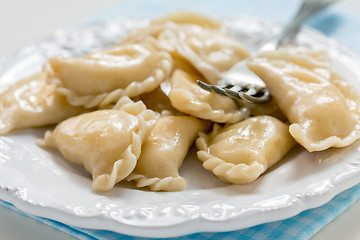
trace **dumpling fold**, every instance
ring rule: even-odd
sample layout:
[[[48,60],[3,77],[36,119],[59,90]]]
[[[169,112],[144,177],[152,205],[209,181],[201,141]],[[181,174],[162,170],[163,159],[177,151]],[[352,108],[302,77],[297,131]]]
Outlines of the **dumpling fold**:
[[[286,116],[290,122],[289,130],[292,136],[303,146],[309,151],[320,151],[332,147],[344,147],[349,145],[360,138],[360,98],[348,83],[335,73],[331,65],[329,58],[325,52],[321,51],[316,51],[301,47],[286,47],[273,52],[265,52],[254,58],[249,60],[248,64],[251,69],[263,79],[279,107]]]
[[[295,145],[295,141],[288,132],[288,125],[273,117],[269,116],[256,116],[234,124],[226,126],[222,128],[218,125],[215,125],[213,131],[209,134],[200,133],[200,137],[196,141],[196,145],[199,150],[197,154],[198,158],[203,162],[203,167],[211,172],[221,180],[228,183],[241,184],[251,183],[255,180],[269,168],[281,160],[290,149]]]
[[[140,101],[135,103],[126,97],[123,97],[113,109],[100,110],[80,115],[66,120],[57,125],[53,131],[49,131],[45,133],[44,139],[38,140],[38,144],[43,147],[48,147],[57,149],[67,160],[76,164],[84,166],[87,171],[91,173],[93,180],[92,186],[95,191],[107,191],[113,188],[115,184],[128,176],[134,169],[141,152],[141,147],[143,142],[147,138],[156,122],[156,116],[154,112],[146,109],[144,104]]]
[[[28,78],[24,79],[9,87],[3,92],[0,95],[0,134],[5,134],[14,129],[19,129],[23,128],[44,126],[50,124],[55,124],[67,118],[81,113],[85,111],[85,108],[71,106],[66,100],[66,98],[57,92],[55,84],[46,84],[46,73],[38,73]]]
[[[137,187],[143,187],[147,186],[153,191],[179,191],[185,189],[186,185],[185,179],[179,175],[178,169],[179,169],[192,144],[200,131],[206,131],[210,126],[210,122],[205,121],[189,116],[164,116],[159,118],[149,137],[144,142],[141,155],[133,172],[127,179],[129,180],[135,180],[137,183]]]
[[[83,57],[70,57],[68,58],[59,56],[51,59],[44,65],[44,71],[49,73],[48,81],[57,85],[57,91],[66,96],[69,103],[76,106],[83,106],[87,108],[100,106],[101,107],[116,103],[122,96],[135,97],[143,93],[150,92],[159,87],[160,83],[167,78],[171,71],[172,67],[172,58],[167,52],[158,48],[154,40],[150,38],[143,42],[136,44],[127,44],[107,49],[87,55]]]
[[[249,114],[248,108],[240,108],[231,98],[207,91],[203,89],[196,84],[196,80],[202,80],[202,78],[195,74],[186,72],[177,68],[171,77],[171,89],[169,93],[169,97],[170,101],[175,108],[180,111],[199,118],[209,120],[220,123],[234,123],[246,118]]]

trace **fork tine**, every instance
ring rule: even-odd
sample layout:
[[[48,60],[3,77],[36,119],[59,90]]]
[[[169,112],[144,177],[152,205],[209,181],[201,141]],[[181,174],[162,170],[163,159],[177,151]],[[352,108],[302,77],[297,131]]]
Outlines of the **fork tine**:
[[[245,100],[252,103],[260,104],[267,103],[271,98],[270,91],[266,88],[263,88],[258,90],[257,94],[260,93],[262,94],[262,95],[258,97],[258,96],[255,97],[251,95],[245,94],[244,93],[241,97]]]
[[[246,101],[250,103],[260,104],[268,102],[271,98],[270,92],[265,88],[263,88],[258,90],[254,89],[253,89],[255,92],[251,94],[247,93],[250,91],[247,92],[235,91],[231,89],[226,89],[224,90],[226,95],[233,98],[238,99],[240,99]],[[255,96],[256,94],[260,94],[259,93],[263,94],[260,96]]]
[[[231,89],[225,89],[225,94],[230,97],[237,99],[246,101],[252,103],[257,102],[254,97],[252,97],[246,93],[244,92],[238,92]]]
[[[251,103],[259,104],[268,102],[271,98],[270,91],[265,87],[260,87],[263,85],[258,83],[263,81],[254,73],[249,69],[245,60],[237,63],[229,70],[222,74],[222,80],[219,81],[218,86],[207,84],[198,80],[197,83],[200,87],[206,90],[237,99],[244,100]],[[298,32],[303,21],[320,10],[337,1],[338,0],[304,0],[298,12],[291,22],[284,28],[282,32],[271,41],[260,49],[260,52],[266,50],[276,50],[286,37],[295,36]]]
[[[199,80],[196,81],[197,85],[198,85],[205,90],[213,92],[239,100],[243,100],[252,103],[258,104],[265,103],[269,101],[271,97],[270,93],[267,88],[255,89],[257,88],[249,88],[246,92],[242,92],[238,85],[233,86],[235,87],[229,88],[221,87],[214,85],[207,84]],[[261,95],[259,96],[254,96],[258,94],[261,93]]]
[[[196,81],[196,82],[198,86],[199,86],[205,90],[213,92],[226,96],[225,91],[223,88],[213,85],[210,85],[203,82],[199,80]]]
[[[244,99],[242,98],[241,97],[240,92],[235,91],[231,89],[225,89],[224,92],[225,90],[225,95],[236,99]]]

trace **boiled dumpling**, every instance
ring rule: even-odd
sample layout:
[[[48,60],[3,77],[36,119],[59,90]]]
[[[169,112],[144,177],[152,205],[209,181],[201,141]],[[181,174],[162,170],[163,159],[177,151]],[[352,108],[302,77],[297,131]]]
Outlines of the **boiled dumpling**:
[[[220,29],[224,28],[222,24],[219,22],[215,20],[204,15],[203,15],[196,13],[184,11],[178,11],[180,12],[175,12],[160,18],[154,19],[151,24],[165,24],[169,22],[172,22],[178,24],[185,24],[187,25],[191,24],[199,26],[205,28],[216,29]]]
[[[215,29],[204,28],[194,24],[186,25],[180,25],[172,23],[168,23],[166,28],[164,31],[160,32],[157,38],[160,46],[172,54],[176,53],[193,65],[204,77],[210,84],[215,84],[222,78],[221,74],[231,68],[236,63],[250,56],[245,48],[227,34]]]
[[[202,80],[201,77],[184,71],[178,68],[173,74],[171,78],[171,89],[169,94],[169,98],[173,106],[180,111],[200,118],[222,123],[226,122],[230,123],[234,123],[244,119],[248,116],[248,111],[245,107],[240,109],[237,105],[231,98],[206,91],[200,87],[195,83],[198,79]]]
[[[274,52],[266,52],[249,61],[249,67],[263,79],[280,108],[287,117],[291,124],[289,130],[292,136],[303,146],[309,151],[317,151],[324,150],[330,147],[343,147],[349,145],[360,138],[360,101],[359,97],[344,80],[333,71],[328,57],[326,53],[321,51],[314,51],[300,47],[287,47]]]
[[[203,162],[203,167],[225,182],[237,184],[244,184],[249,183],[255,180],[269,168],[283,158],[286,153],[295,145],[295,142],[288,132],[288,125],[273,117],[267,116],[258,116],[250,118],[238,123],[221,128],[219,125],[215,125],[214,129],[209,135],[203,134],[196,140],[196,144],[199,150],[197,154],[199,159]]]
[[[4,134],[14,129],[43,126],[45,125],[57,123],[67,118],[78,114],[84,111],[84,109],[80,107],[72,107],[66,100],[66,98],[55,91],[56,86],[53,84],[46,84],[46,73],[38,73],[28,78],[24,79],[9,87],[4,92],[0,94],[0,134]]]
[[[54,148],[60,151],[68,161],[84,166],[86,170],[92,174],[93,182],[92,186],[95,191],[107,191],[113,188],[115,184],[129,175],[134,169],[141,152],[141,146],[143,142],[149,135],[156,121],[156,117],[153,111],[147,110],[145,106],[141,101],[135,103],[125,96],[117,104],[114,109],[100,110],[80,115],[66,120],[57,125],[54,131],[50,131],[46,132],[44,139],[38,141],[39,146]]]
[[[160,24],[153,24],[146,26],[147,27],[137,29],[131,32],[123,39],[116,45],[121,46],[129,44],[135,44],[143,42],[147,39],[150,38],[157,39],[157,36],[164,30],[165,26],[166,25]]]
[[[207,81],[214,84],[222,78],[221,74],[229,69],[236,63],[250,56],[243,46],[232,38],[221,24],[204,16],[191,13],[176,13],[157,20],[156,20],[146,28],[137,30],[132,33],[119,43],[120,46],[127,43],[136,43],[141,42],[150,37],[156,39],[159,47],[167,51],[173,56],[178,55],[187,61],[204,76]]]
[[[100,106],[105,106],[116,102],[123,96],[134,97],[146,92],[150,92],[157,88],[163,80],[167,78],[172,68],[172,60],[170,55],[165,51],[159,49],[153,39],[148,39],[140,44],[128,44],[119,46],[98,52],[79,58],[74,58],[56,57],[50,60],[44,65],[44,70],[50,73],[49,81],[58,85],[57,91],[66,96],[68,100],[72,105],[89,107]]]
[[[180,176],[178,170],[187,154],[190,147],[200,131],[206,131],[210,124],[209,122],[203,121],[190,116],[165,116],[159,118],[156,125],[152,131],[148,139],[144,142],[141,155],[133,172],[127,179],[130,180],[135,180],[137,183],[137,187],[143,187],[147,186],[154,191],[178,191],[183,190],[186,186],[186,182],[184,178]]]
[[[149,37],[157,38],[161,32],[165,30],[169,22],[174,23],[180,25],[196,25],[200,27],[216,29],[223,32],[226,32],[225,27],[219,22],[213,19],[203,15],[195,13],[183,11],[178,11],[180,12],[175,12],[166,16],[155,19],[149,23],[149,25],[143,28],[137,29],[131,32],[123,39],[118,43],[120,45],[130,43],[138,43],[143,41]]]

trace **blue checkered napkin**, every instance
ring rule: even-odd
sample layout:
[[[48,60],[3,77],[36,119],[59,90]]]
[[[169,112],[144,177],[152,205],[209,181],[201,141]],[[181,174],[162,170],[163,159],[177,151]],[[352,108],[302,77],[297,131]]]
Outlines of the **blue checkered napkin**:
[[[169,240],[195,240],[216,239],[237,240],[235,239],[248,240],[303,240],[311,238],[317,232],[334,219],[347,209],[360,198],[360,183],[338,195],[326,204],[320,207],[302,212],[296,216],[285,220],[268,223],[241,230],[228,232],[216,233],[198,233],[175,238],[166,238]],[[96,239],[107,240],[114,240],[118,239],[125,240],[144,240],[149,238],[133,237],[109,231],[85,229],[69,226],[56,221],[30,215],[19,210],[12,205],[0,200],[0,205],[7,207],[24,215],[35,219],[47,225],[57,229],[79,239],[86,240],[92,240]]]

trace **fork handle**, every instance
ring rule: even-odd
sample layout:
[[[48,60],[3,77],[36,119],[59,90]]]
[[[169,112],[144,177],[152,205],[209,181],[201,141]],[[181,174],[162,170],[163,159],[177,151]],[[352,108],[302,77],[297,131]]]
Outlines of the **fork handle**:
[[[276,36],[273,40],[267,43],[261,48],[259,52],[276,50],[282,43],[284,39],[297,33],[303,21],[319,11],[335,2],[337,0],[304,0],[301,6],[295,16],[290,23],[286,25],[286,26],[281,33]]]

